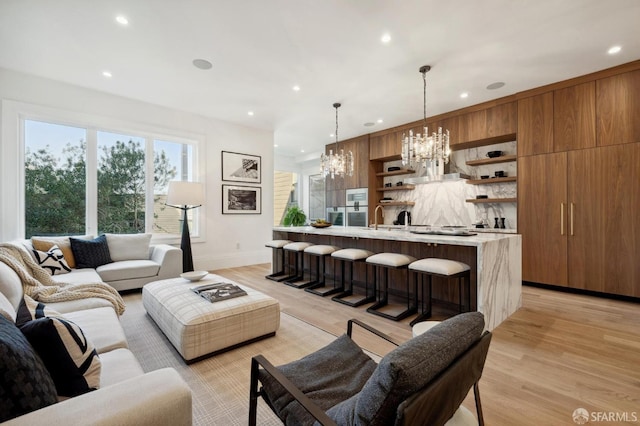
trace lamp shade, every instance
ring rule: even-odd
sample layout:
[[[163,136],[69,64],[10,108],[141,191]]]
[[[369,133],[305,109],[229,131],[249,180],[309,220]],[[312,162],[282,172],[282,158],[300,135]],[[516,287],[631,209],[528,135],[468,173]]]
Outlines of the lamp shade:
[[[204,204],[204,187],[202,183],[181,181],[171,181],[169,183],[166,204],[178,206],[198,206]]]

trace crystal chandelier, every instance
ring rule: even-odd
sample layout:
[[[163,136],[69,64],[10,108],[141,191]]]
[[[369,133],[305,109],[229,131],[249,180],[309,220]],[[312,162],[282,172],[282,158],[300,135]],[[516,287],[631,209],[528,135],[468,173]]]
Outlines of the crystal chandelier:
[[[353,152],[349,151],[346,155],[342,148],[338,153],[338,108],[342,105],[339,103],[334,103],[333,106],[336,111],[335,149],[335,155],[332,148],[327,156],[324,152],[321,156],[321,163],[320,168],[323,178],[329,175],[333,179],[336,175],[339,177],[344,175],[349,176],[353,176],[354,164]]]
[[[449,131],[438,127],[438,132],[433,132],[430,137],[427,125],[426,104],[426,73],[432,68],[426,65],[419,68],[420,73],[422,73],[424,90],[423,95],[424,133],[419,133],[415,134],[410,130],[408,136],[403,132],[401,157],[403,165],[413,168],[420,164],[424,167],[429,167],[428,173],[433,177],[444,174],[444,165],[448,163],[450,158]]]

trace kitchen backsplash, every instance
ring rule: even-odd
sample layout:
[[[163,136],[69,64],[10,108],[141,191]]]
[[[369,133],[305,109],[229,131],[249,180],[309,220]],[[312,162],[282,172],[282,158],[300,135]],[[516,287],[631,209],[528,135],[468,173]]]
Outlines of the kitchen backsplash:
[[[465,179],[460,180],[416,184],[415,190],[405,191],[385,191],[384,196],[398,200],[415,202],[415,206],[390,206],[385,208],[385,224],[392,224],[402,210],[411,211],[413,225],[459,225],[470,226],[484,218],[492,229],[495,224],[495,218],[505,219],[505,228],[510,229],[517,229],[517,214],[516,203],[493,203],[489,204],[477,203],[467,203],[465,199],[475,199],[477,195],[486,195],[490,198],[516,198],[517,184],[513,182],[478,185],[467,184]],[[468,166],[465,161],[487,158],[487,152],[500,150],[505,155],[516,155],[516,142],[513,141],[476,148],[454,151],[447,167],[447,173],[462,173],[468,175],[473,179],[479,179],[483,175],[494,176],[496,171],[503,171],[506,176],[517,176],[517,168],[516,161],[478,166]],[[427,168],[418,167],[415,174],[385,177],[384,182],[393,186],[407,178],[426,176]],[[383,167],[402,166],[401,161],[386,162]]]

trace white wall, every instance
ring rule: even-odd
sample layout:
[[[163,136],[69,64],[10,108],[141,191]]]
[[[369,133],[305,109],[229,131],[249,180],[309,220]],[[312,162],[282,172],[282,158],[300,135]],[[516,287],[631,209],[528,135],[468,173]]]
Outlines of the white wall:
[[[201,135],[205,145],[199,148],[201,163],[199,180],[206,184],[206,205],[200,209],[205,218],[205,233],[203,242],[193,242],[194,268],[207,270],[270,262],[271,251],[264,247],[264,242],[271,239],[273,218],[273,132],[258,130],[202,116],[150,104],[0,68],[0,99],[62,110],[73,113],[87,114],[138,124],[146,128],[155,128],[167,134],[190,134]],[[262,215],[221,215],[222,194],[221,167],[221,154],[223,150],[262,156]],[[16,191],[10,187],[18,174],[17,168],[22,167],[14,150],[18,117],[7,117],[7,111],[0,111],[3,118],[1,126],[0,157],[0,242],[24,237],[16,234],[15,206],[20,202]]]

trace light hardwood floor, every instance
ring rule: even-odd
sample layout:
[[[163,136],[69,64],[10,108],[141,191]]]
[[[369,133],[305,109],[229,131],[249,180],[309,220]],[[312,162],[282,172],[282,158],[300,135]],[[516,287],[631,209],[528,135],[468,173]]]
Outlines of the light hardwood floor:
[[[530,287],[523,287],[523,307],[495,330],[480,386],[484,416],[487,425],[573,425],[572,414],[579,407],[586,408],[593,417],[601,412],[626,415],[630,424],[640,424],[640,304],[566,293]],[[270,264],[212,271],[264,292],[279,300],[283,311],[336,335],[345,333],[347,319],[358,318],[385,332],[401,342],[411,338],[410,318],[395,322],[367,313],[366,306],[354,308],[264,278],[270,271]],[[359,335],[359,343],[375,353],[384,354],[390,347]],[[474,412],[473,398],[469,395],[463,404]],[[626,424],[620,421],[600,424]]]

